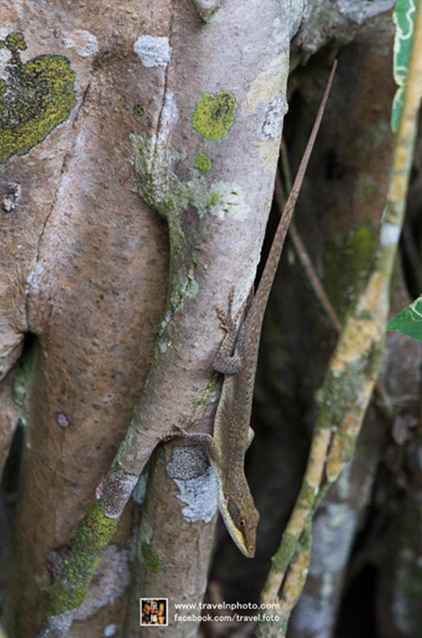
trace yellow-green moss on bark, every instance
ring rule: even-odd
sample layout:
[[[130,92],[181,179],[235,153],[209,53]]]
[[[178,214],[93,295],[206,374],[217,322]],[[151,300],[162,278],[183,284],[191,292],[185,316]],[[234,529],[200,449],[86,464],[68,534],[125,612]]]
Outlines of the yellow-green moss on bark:
[[[141,550],[143,559],[147,570],[152,573],[158,573],[162,571],[162,564],[160,559],[156,551],[152,545],[148,543],[143,542],[141,546]]]
[[[202,153],[198,153],[196,156],[194,165],[197,170],[203,175],[204,175],[210,170],[212,166],[212,162],[208,156],[206,154]]]
[[[77,608],[82,604],[93,577],[99,565],[104,551],[110,542],[117,526],[118,521],[106,517],[100,505],[95,503],[76,528],[72,538],[72,548],[70,556],[65,562],[63,572],[59,580],[51,586],[48,592],[50,600],[48,611],[48,616],[55,616],[63,612]]]
[[[4,40],[0,40],[0,48],[7,48],[11,54],[11,59],[7,67],[8,81],[0,80],[0,163],[4,163],[14,155],[23,155],[45,139],[56,126],[68,118],[70,112],[77,102],[73,87],[75,75],[66,58],[58,55],[41,55],[23,64],[19,53],[27,48],[23,35],[19,33],[11,33]]]
[[[226,136],[234,123],[234,117],[237,106],[234,96],[229,91],[224,91],[216,94],[206,93],[203,94],[193,114],[192,123],[195,130],[204,138],[211,141],[220,139]]]
[[[273,563],[276,570],[280,570],[285,568],[289,564],[290,560],[298,541],[297,537],[289,533],[285,533],[283,540],[282,551],[278,551],[272,558]]]
[[[343,318],[356,294],[360,292],[367,281],[376,246],[377,236],[375,232],[367,223],[348,234],[345,244],[339,246],[331,244],[327,246],[326,269],[325,286],[331,302],[340,318]]]

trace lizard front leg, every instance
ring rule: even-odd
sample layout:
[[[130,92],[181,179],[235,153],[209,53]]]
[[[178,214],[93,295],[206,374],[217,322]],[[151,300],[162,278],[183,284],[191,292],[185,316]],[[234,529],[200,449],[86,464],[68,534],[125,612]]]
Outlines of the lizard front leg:
[[[228,309],[226,313],[220,308],[216,309],[222,328],[226,331],[226,335],[213,361],[213,366],[215,370],[225,375],[230,375],[237,374],[242,366],[243,347],[237,341],[238,330],[237,327],[237,321],[245,307],[244,303],[233,318],[233,311],[234,289],[233,287],[229,293],[228,304]]]

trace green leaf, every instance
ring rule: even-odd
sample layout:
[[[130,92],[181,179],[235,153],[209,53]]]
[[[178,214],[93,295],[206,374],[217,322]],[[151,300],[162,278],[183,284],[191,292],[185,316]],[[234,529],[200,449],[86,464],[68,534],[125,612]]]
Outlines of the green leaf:
[[[397,0],[393,16],[393,20],[396,26],[395,40],[394,45],[394,61],[393,70],[394,78],[399,87],[393,101],[391,120],[392,131],[397,130],[403,99],[403,89],[406,78],[414,26],[414,22],[417,0]]]
[[[422,295],[411,304],[390,320],[387,325],[387,330],[392,331],[397,331],[415,340],[422,342]]]

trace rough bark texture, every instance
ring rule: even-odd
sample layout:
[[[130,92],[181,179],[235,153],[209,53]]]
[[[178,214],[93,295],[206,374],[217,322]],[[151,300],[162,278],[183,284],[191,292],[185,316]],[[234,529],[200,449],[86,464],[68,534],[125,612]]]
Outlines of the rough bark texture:
[[[198,18],[195,3],[158,2],[141,12],[135,3],[119,7],[77,3],[4,8],[4,37],[23,105],[35,94],[41,105],[38,113],[27,112],[9,123],[13,133],[7,133],[3,189],[4,213],[2,347],[5,374],[19,355],[25,332],[36,334],[37,348],[27,412],[28,422],[16,525],[17,532],[8,624],[12,631],[32,635],[45,613],[43,589],[61,573],[60,555],[69,551],[70,531],[93,503],[95,487],[109,466],[127,426],[151,360],[153,338],[166,301],[167,263],[166,230],[156,211],[166,216],[170,229],[171,262],[169,303],[159,336],[151,374],[132,423],[129,454],[126,442],[118,456],[122,468],[132,475],[140,473],[161,435],[193,417],[205,415],[203,427],[209,429],[216,396],[212,391],[210,359],[221,337],[213,307],[224,304],[231,284],[237,282],[236,303],[243,301],[254,278],[271,198],[284,110],[289,41],[300,21],[300,13],[273,1],[266,6],[267,20],[260,20],[260,7],[254,1],[242,6],[227,0],[208,25]],[[108,612],[94,615],[92,609],[79,614],[70,635],[91,635],[111,623],[119,625],[118,613],[108,603],[122,593],[112,582],[96,607],[107,606]],[[114,541],[120,546],[120,569],[127,569],[127,522],[122,521]],[[24,65],[32,59],[46,76],[47,97]],[[163,489],[154,499],[161,540],[166,538],[159,512],[169,497]],[[181,559],[197,551],[195,530],[181,547]],[[64,111],[55,118],[42,109],[46,100],[56,100]],[[198,599],[204,590],[205,561],[193,589]],[[173,202],[161,202],[162,179]],[[54,72],[59,75],[66,95],[58,95]],[[22,132],[35,118],[39,133]],[[186,584],[174,570],[180,597]],[[207,529],[202,557],[212,537]],[[136,179],[130,163],[135,148]],[[23,36],[6,39],[14,31]],[[167,522],[176,530],[173,516]]]

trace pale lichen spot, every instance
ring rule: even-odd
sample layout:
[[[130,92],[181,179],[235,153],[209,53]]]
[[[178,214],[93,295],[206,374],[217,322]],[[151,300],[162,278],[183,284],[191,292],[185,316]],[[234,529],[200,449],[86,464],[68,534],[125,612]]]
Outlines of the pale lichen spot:
[[[258,75],[253,82],[242,105],[248,113],[255,113],[259,105],[270,102],[274,97],[285,93],[286,89],[289,65],[287,59],[287,54],[284,52],[271,61],[265,70]]]
[[[8,49],[4,48],[0,48],[0,72],[1,72],[4,66],[9,62],[11,57],[11,53]]]
[[[41,289],[39,283],[39,279],[44,272],[44,267],[42,262],[38,261],[35,266],[30,272],[27,277],[26,283],[27,285],[26,290],[26,294],[33,293],[38,294]]]
[[[99,51],[98,41],[95,35],[86,30],[75,30],[65,37],[64,43],[66,48],[71,48],[75,49],[76,53],[82,57],[88,57],[95,54]]]
[[[279,143],[281,134],[283,120],[287,107],[284,99],[282,95],[278,94],[267,104],[265,106],[264,120],[261,129],[261,137],[275,142]]]
[[[271,37],[271,43],[273,47],[279,47],[284,45],[285,36],[285,32],[280,18],[276,17],[273,22],[273,25]]]
[[[223,220],[228,214],[234,214],[240,218],[246,216],[249,210],[249,205],[248,205],[242,189],[237,184],[220,181],[216,183],[212,186],[209,198],[209,213]]]
[[[384,222],[381,227],[380,242],[381,246],[389,246],[397,244],[400,237],[401,231],[401,227],[394,224],[388,222]]]
[[[164,103],[161,115],[160,126],[157,137],[158,143],[164,144],[167,142],[174,124],[179,120],[179,114],[176,102],[173,93],[169,92],[165,96]]]
[[[56,415],[56,421],[58,425],[62,428],[66,428],[70,426],[70,422],[68,418],[65,413],[61,412],[57,412]]]
[[[210,466],[204,474],[196,478],[185,480],[174,479],[181,493],[176,497],[186,505],[181,512],[184,519],[189,523],[194,523],[198,521],[202,521],[209,524],[214,517],[217,510],[217,503],[218,483],[213,469]]]
[[[338,0],[338,8],[340,12],[350,20],[360,25],[362,25],[371,18],[383,12],[389,11],[394,5],[394,0],[377,0],[369,2],[353,2],[353,0]],[[413,4],[413,0],[411,0],[411,4]]]
[[[134,52],[140,59],[143,65],[148,68],[151,68],[159,66],[165,66],[169,63],[171,55],[171,49],[168,37],[157,37],[149,35],[140,35],[134,44]]]
[[[280,151],[279,144],[269,140],[266,141],[258,142],[257,147],[261,158],[264,165],[272,168],[277,165],[278,160]]]
[[[355,363],[368,353],[372,344],[379,341],[381,337],[381,324],[377,321],[352,318],[347,322],[344,336],[332,360],[331,369],[332,372],[343,372],[347,365]]]
[[[115,624],[110,624],[106,626],[103,631],[103,635],[107,638],[109,638],[115,635],[117,631],[117,625]]]

